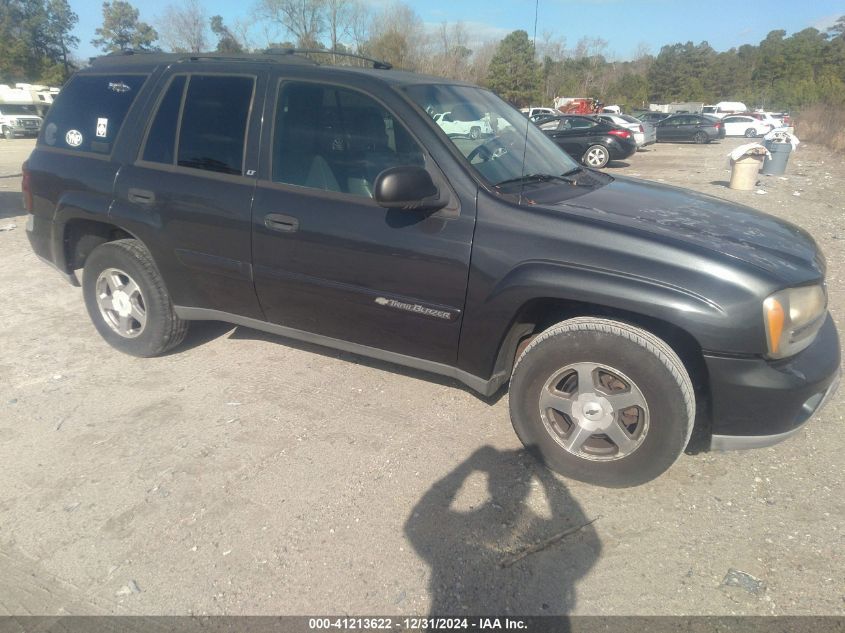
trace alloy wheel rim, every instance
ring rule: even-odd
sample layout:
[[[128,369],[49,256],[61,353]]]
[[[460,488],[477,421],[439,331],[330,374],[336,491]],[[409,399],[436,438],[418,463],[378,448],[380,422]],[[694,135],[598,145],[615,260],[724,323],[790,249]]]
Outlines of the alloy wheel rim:
[[[101,315],[108,326],[116,333],[125,338],[131,339],[140,336],[146,328],[147,320],[146,302],[138,285],[125,271],[115,268],[108,268],[101,272],[97,279],[95,286],[96,298]]]
[[[647,402],[639,387],[628,377],[617,369],[596,363],[583,362],[570,364],[554,373],[544,384],[539,396],[539,408],[544,427],[557,444],[572,455],[590,461],[615,461],[629,456],[641,446],[649,430],[649,410]]]
[[[592,166],[599,166],[603,164],[606,160],[605,155],[605,151],[598,148],[594,148],[588,152],[587,161]]]

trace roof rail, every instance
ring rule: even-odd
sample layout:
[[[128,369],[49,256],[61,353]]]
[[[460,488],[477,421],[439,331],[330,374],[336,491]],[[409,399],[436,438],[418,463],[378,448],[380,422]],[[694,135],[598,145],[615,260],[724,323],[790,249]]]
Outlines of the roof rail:
[[[389,70],[393,68],[392,64],[388,62],[353,53],[335,51],[324,49],[290,48],[269,48],[262,52],[267,55],[275,55],[286,56],[301,55],[307,57],[309,55],[319,55],[329,57],[341,57],[361,60],[371,64],[374,69]]]

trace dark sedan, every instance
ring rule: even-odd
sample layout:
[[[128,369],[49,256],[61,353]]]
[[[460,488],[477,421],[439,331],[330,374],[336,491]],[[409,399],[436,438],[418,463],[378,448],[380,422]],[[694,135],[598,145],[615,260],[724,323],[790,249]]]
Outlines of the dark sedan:
[[[724,123],[716,117],[702,114],[681,114],[668,117],[657,124],[657,142],[694,142],[700,144],[708,143],[712,141],[725,138],[726,133]]]
[[[633,135],[630,131],[590,116],[565,115],[542,118],[535,122],[553,141],[571,156],[588,167],[599,168],[606,166],[609,161],[627,158],[636,152],[637,145]]]
[[[657,112],[641,112],[633,114],[639,121],[648,122],[656,125],[659,122],[669,117],[671,115],[667,113]]]

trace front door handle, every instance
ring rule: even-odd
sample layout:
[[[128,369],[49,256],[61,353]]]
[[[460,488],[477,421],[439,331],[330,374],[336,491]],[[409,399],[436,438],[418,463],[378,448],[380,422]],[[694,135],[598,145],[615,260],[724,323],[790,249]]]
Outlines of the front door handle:
[[[128,198],[130,202],[141,204],[153,204],[155,201],[155,196],[154,192],[146,190],[133,188],[128,188]]]
[[[265,216],[264,223],[266,227],[272,230],[291,233],[297,231],[299,226],[299,222],[297,218],[288,215],[271,213]]]

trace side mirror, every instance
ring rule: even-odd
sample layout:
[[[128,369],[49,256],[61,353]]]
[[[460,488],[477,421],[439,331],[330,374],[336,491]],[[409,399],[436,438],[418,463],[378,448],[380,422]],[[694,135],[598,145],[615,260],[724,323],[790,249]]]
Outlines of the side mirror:
[[[374,184],[374,199],[382,207],[394,209],[434,211],[443,208],[449,202],[440,199],[440,193],[428,172],[421,167],[408,165],[389,168],[381,172],[376,178]]]

